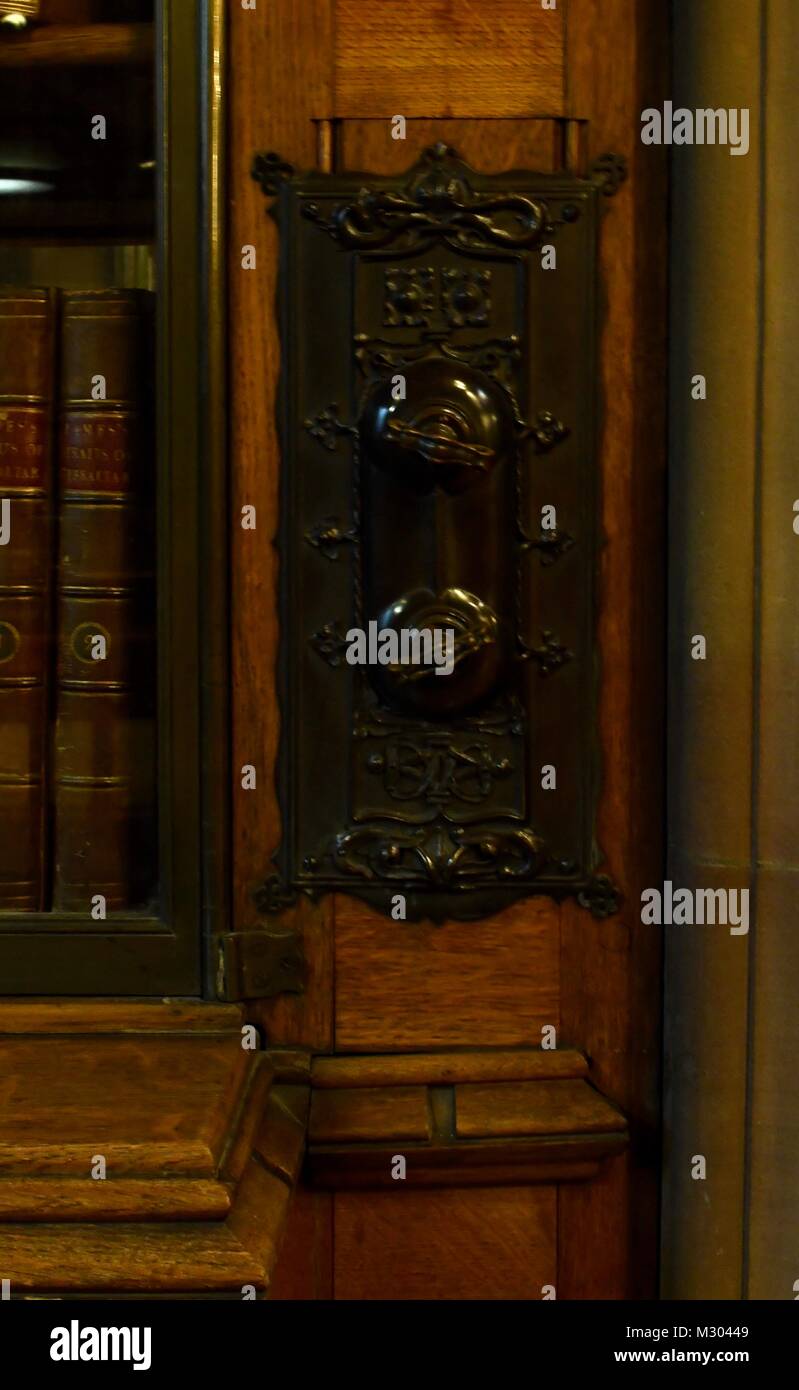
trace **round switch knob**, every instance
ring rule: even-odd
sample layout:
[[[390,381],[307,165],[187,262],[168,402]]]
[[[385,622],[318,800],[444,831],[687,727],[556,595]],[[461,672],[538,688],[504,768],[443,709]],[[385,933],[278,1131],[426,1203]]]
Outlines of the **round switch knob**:
[[[394,400],[392,381],[381,382],[369,396],[361,416],[360,435],[367,457],[380,467],[391,471],[410,487],[427,492],[437,485],[454,493],[482,482],[490,471],[512,450],[516,431],[514,412],[509,395],[488,374],[473,367],[441,357],[432,357],[411,364],[404,369],[405,399]]]

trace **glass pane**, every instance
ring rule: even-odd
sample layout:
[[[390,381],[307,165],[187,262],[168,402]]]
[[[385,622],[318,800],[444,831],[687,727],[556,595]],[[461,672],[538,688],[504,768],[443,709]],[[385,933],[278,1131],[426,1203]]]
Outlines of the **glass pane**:
[[[157,896],[156,558],[155,339],[156,312],[155,78],[153,0],[47,0],[21,7],[0,3],[0,10],[32,11],[26,30],[0,24],[0,658],[0,912],[75,913],[84,920],[150,909]]]

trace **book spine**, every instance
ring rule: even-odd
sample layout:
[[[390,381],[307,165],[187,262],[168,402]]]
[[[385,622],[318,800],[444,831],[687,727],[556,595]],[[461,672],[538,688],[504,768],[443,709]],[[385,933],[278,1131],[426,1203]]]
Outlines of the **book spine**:
[[[54,762],[54,909],[99,914],[142,907],[153,887],[155,722],[154,717],[154,516],[151,411],[151,294],[139,291],[65,292],[62,297],[58,481],[58,664]]]
[[[0,288],[0,911],[39,911],[45,904],[45,764],[48,705],[48,636],[51,629],[50,592],[52,486],[52,398],[53,394],[55,298],[49,290]]]

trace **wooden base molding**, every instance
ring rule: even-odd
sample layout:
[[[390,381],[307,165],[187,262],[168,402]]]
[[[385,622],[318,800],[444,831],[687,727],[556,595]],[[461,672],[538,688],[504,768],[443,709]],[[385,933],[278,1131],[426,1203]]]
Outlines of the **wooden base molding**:
[[[309,1085],[283,1081],[266,1053],[243,1047],[241,1010],[196,1004],[32,1004],[0,1006],[0,1089],[0,1271],[11,1283],[11,1297],[162,1296],[243,1297],[247,1285],[258,1299],[266,1294],[304,1149]]]
[[[576,1051],[511,1050],[459,1051],[410,1055],[314,1058],[311,1070],[312,1090],[306,1175],[312,1185],[325,1188],[385,1188],[400,1190],[403,1182],[415,1187],[489,1186],[584,1181],[598,1174],[602,1162],[622,1150],[628,1141],[625,1117],[588,1083],[586,1060]],[[404,1159],[404,1176],[398,1180],[397,1159]]]
[[[444,1204],[454,1199],[456,1188],[518,1188],[590,1181],[627,1143],[626,1118],[589,1083],[586,1059],[576,1050],[495,1049],[314,1057],[297,1047],[248,1050],[244,1015],[237,1006],[172,1003],[0,1003],[0,1270],[14,1298],[265,1298],[269,1293],[292,1197],[302,1171],[304,1204],[326,1200],[323,1189],[437,1189]]]

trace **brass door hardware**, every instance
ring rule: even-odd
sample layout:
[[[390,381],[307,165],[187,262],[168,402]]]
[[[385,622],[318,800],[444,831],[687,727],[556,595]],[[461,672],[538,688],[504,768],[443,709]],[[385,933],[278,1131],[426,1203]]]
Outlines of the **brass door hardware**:
[[[282,908],[295,892],[346,891],[402,917],[480,918],[523,895],[572,895],[600,916],[616,911],[619,893],[598,866],[593,830],[598,779],[595,692],[594,576],[598,538],[596,427],[596,246],[601,195],[617,187],[624,169],[617,157],[606,157],[589,178],[526,172],[476,174],[446,145],[436,144],[404,176],[296,173],[276,155],[257,155],[253,171],[273,203],[281,239],[280,313],[283,367],[279,407],[282,450],[280,690],[282,721],[279,785],[284,837],[260,903]]]

